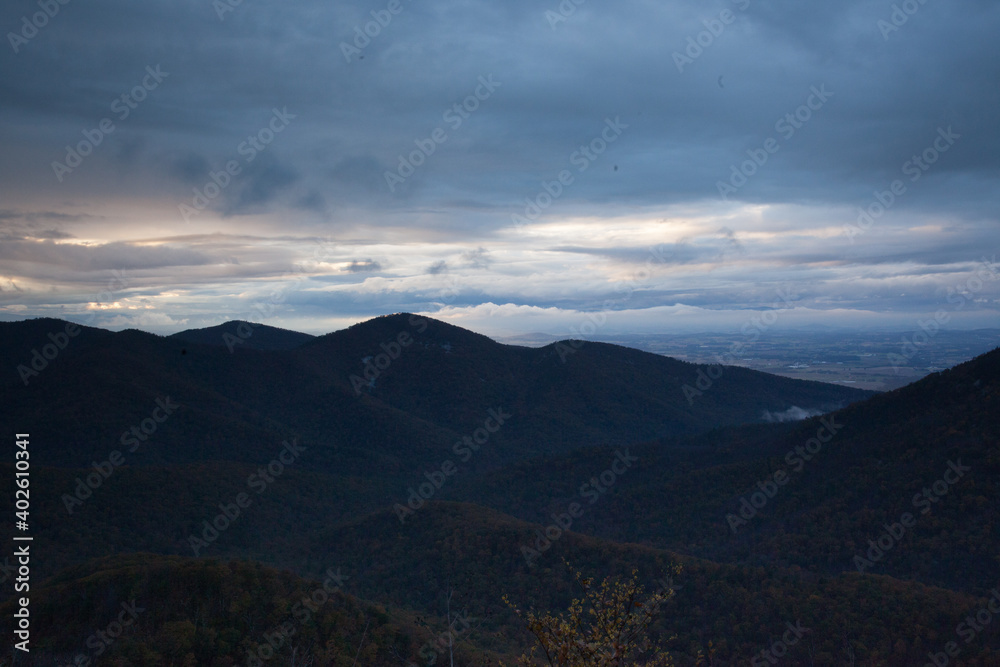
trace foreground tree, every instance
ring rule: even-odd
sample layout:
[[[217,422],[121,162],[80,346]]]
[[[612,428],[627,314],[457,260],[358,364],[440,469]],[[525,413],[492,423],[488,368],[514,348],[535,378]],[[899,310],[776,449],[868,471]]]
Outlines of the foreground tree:
[[[575,576],[585,592],[581,599],[574,599],[565,613],[555,616],[549,613],[539,615],[531,611],[523,613],[504,595],[504,600],[526,623],[539,644],[518,659],[518,664],[524,667],[533,667],[538,664],[535,655],[540,646],[545,663],[554,667],[620,667],[639,664],[649,667],[669,667],[673,664],[669,655],[651,647],[647,634],[648,627],[658,613],[661,606],[674,595],[673,587],[667,586],[647,596],[637,581],[637,570],[628,581],[605,580],[598,584],[576,572]]]

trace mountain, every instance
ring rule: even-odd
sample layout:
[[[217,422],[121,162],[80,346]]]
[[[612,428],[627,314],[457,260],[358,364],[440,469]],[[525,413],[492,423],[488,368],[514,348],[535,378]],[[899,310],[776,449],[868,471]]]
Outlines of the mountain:
[[[38,318],[16,322],[0,322],[0,349],[6,362],[0,374],[0,387],[28,387],[47,371],[57,368],[68,358],[73,358],[99,342],[108,340],[117,336],[112,332],[51,318]]]
[[[473,631],[460,633],[456,664],[470,667],[521,652],[533,639],[502,598],[523,609],[564,610],[576,594],[572,570],[593,578],[638,576],[647,590],[673,585],[677,593],[651,630],[683,666],[711,650],[715,665],[771,664],[773,646],[786,651],[788,664],[925,664],[954,642],[963,665],[998,664],[1000,645],[995,633],[972,631],[1000,579],[997,491],[1000,474],[1000,349],[885,395],[781,378],[740,368],[700,366],[608,344],[566,340],[536,349],[501,344],[461,328],[420,316],[401,314],[379,318],[281,350],[208,344],[134,331],[112,333],[51,320],[0,324],[8,371],[0,377],[1,425],[10,433],[30,432],[33,546],[32,597],[38,651],[27,664],[66,664],[121,605],[142,596],[147,612],[108,650],[108,664],[247,664],[247,652],[262,649],[260,635],[288,620],[297,599],[314,591],[332,567],[348,576],[334,604],[299,627],[267,665],[303,664],[304,650],[322,664],[440,664],[448,613],[474,616]],[[827,412],[795,422],[768,423],[764,413],[795,412]],[[11,587],[3,587],[0,605],[8,629],[14,612]],[[0,462],[0,476],[14,479],[14,461]],[[27,375],[35,349],[47,363]],[[2,561],[0,577],[9,578],[12,561]],[[797,641],[779,646],[792,627]]]
[[[25,364],[10,364],[0,387],[0,398],[10,410],[0,417],[0,426],[16,430],[12,415],[33,425],[33,436],[45,445],[44,465],[84,467],[125,446],[136,449],[128,465],[181,464],[209,460],[267,461],[285,439],[296,438],[312,447],[312,466],[362,475],[400,474],[471,448],[462,438],[486,438],[490,444],[469,465],[498,466],[536,456],[602,444],[626,444],[660,437],[701,432],[728,424],[762,421],[766,412],[785,412],[794,406],[826,411],[872,394],[844,387],[786,379],[735,367],[703,367],[613,345],[570,341],[536,349],[502,345],[472,332],[430,319],[403,314],[380,318],[308,341],[292,350],[265,350],[202,344],[130,330],[113,334],[85,328],[51,361],[22,380]],[[0,323],[0,336],[9,343],[13,359],[30,359],[30,350],[46,345],[47,331],[67,326],[55,320],[47,324]],[[173,410],[164,415],[167,398]]]
[[[822,383],[795,381],[737,367],[701,366],[611,344],[568,340],[539,348],[502,345],[485,337],[436,320],[403,314],[378,318],[343,331],[332,333],[294,351],[293,356],[318,373],[353,376],[355,392],[435,424],[468,424],[469,431],[482,424],[488,407],[502,407],[513,416],[502,431],[505,448],[484,453],[500,462],[596,444],[625,444],[661,436],[699,432],[727,424],[764,421],[766,412],[783,412],[795,406],[826,411],[873,394]],[[399,335],[413,342],[400,350],[398,358],[388,358]],[[391,362],[384,372],[363,363],[368,358]]]
[[[300,346],[316,337],[312,335],[240,320],[234,320],[212,327],[186,330],[173,334],[170,338],[192,343],[224,346],[228,349],[241,348],[259,350],[290,350]]]
[[[805,420],[792,425],[734,427],[694,437],[652,442],[630,448],[639,463],[602,500],[600,518],[586,517],[577,529],[612,540],[644,543],[726,562],[799,568],[821,574],[863,570],[980,594],[989,592],[1000,578],[1000,535],[995,528],[1000,505],[1000,349],[953,368],[929,376],[909,386],[859,402],[824,417]],[[441,496],[483,504],[531,521],[541,521],[573,500],[580,484],[608,466],[611,450],[599,448],[527,462],[471,480],[459,479]],[[898,534],[902,515],[910,514],[915,522],[897,539],[887,534],[886,526]],[[871,550],[870,540],[893,544],[889,550]]]
[[[927,651],[948,639],[938,628],[954,629],[970,612],[984,607],[984,598],[921,585],[905,584],[887,577],[862,576],[854,573],[824,578],[776,567],[723,565],[634,544],[617,543],[528,523],[475,505],[431,502],[404,523],[390,510],[314,535],[309,548],[356,574],[345,588],[362,597],[430,613],[440,613],[448,594],[502,637],[528,642],[517,621],[502,602],[504,594],[521,608],[564,609],[578,592],[573,583],[573,573],[626,576],[636,569],[647,591],[671,585],[677,592],[654,629],[654,639],[665,641],[680,665],[692,665],[697,652],[713,642],[718,666],[743,664],[772,645],[790,623],[808,628],[808,635],[788,654],[793,664],[833,665],[846,663],[845,643],[850,645],[862,664],[921,665]],[[992,634],[975,647],[982,665],[1000,659],[1000,639]],[[537,548],[539,553],[528,566],[525,548]]]
[[[987,598],[877,576],[850,574],[825,578],[783,568],[718,564],[640,545],[620,544],[570,532],[552,533],[546,546],[545,529],[474,505],[430,502],[405,525],[389,510],[298,538],[301,547],[318,556],[313,571],[303,576],[247,562],[133,553],[86,561],[32,586],[33,641],[30,665],[65,664],[81,655],[124,665],[250,665],[249,653],[275,665],[301,664],[311,656],[321,664],[349,665],[432,664],[443,661],[448,634],[447,612],[463,620],[454,625],[458,666],[484,665],[487,657],[509,656],[527,648],[532,638],[501,598],[506,595],[519,608],[563,609],[578,592],[572,574],[624,577],[635,571],[647,591],[671,587],[676,593],[651,629],[651,639],[667,646],[679,666],[693,665],[697,652],[712,649],[716,666],[736,665],[766,654],[790,627],[797,631],[787,648],[790,664],[839,665],[854,655],[861,664],[913,665],[954,637],[952,627],[971,631],[966,618],[989,605]],[[1000,637],[972,633],[977,643],[966,649],[962,665],[989,665],[1000,659]],[[0,605],[4,631],[11,635],[15,602]],[[532,567],[523,559],[525,546],[541,549]]]
[[[400,656],[417,657],[420,650],[438,636],[414,614],[363,602],[341,592],[350,577],[334,566],[312,581],[247,562],[188,559],[139,554],[94,560],[66,571],[32,590],[33,634],[29,654],[20,654],[7,644],[2,654],[20,665],[131,665],[146,667],[157,665],[344,665],[359,664],[383,667],[400,665]],[[460,639],[455,653],[466,664],[485,653]],[[6,635],[13,636],[13,616],[17,608],[10,602],[2,607]]]

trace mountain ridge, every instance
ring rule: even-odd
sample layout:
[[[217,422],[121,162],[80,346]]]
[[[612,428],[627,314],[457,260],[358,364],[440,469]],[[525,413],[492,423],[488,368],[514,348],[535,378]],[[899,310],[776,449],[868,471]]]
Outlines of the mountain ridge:
[[[290,350],[269,350],[198,343],[136,331],[105,333],[89,329],[24,386],[15,367],[9,367],[0,394],[13,413],[38,422],[37,434],[53,441],[50,464],[80,467],[107,455],[124,431],[148,418],[157,401],[168,397],[183,407],[158,430],[153,446],[140,453],[133,463],[263,458],[273,443],[295,435],[323,452],[322,466],[348,465],[358,472],[386,462],[401,470],[441,456],[452,444],[482,427],[491,410],[504,410],[513,416],[472,465],[496,466],[550,452],[603,443],[626,444],[668,435],[700,432],[726,424],[760,421],[766,411],[785,411],[794,406],[830,409],[872,394],[840,386],[791,380],[731,366],[696,401],[686,400],[684,386],[699,386],[713,369],[604,343],[585,343],[564,357],[556,347],[536,349],[502,345],[482,335],[411,313],[380,318],[313,339]],[[39,325],[0,323],[0,340],[9,340],[11,349],[38,347]],[[0,426],[16,427],[1,414]]]

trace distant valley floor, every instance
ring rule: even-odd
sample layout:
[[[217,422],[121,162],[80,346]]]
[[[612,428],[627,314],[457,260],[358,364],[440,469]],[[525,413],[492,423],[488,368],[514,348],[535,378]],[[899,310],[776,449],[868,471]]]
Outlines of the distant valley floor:
[[[727,363],[791,378],[841,384],[860,389],[887,391],[909,384],[931,373],[949,368],[1000,346],[1000,328],[969,331],[939,331],[925,338],[920,332],[882,332],[860,333],[822,332],[765,333],[756,340],[738,333],[676,334],[640,334],[599,337],[600,341],[628,346],[694,363],[714,363],[720,356],[725,357],[734,344],[743,343],[746,352],[736,360],[727,359]],[[533,346],[549,344],[559,337],[542,334],[534,334],[497,339],[505,343]]]

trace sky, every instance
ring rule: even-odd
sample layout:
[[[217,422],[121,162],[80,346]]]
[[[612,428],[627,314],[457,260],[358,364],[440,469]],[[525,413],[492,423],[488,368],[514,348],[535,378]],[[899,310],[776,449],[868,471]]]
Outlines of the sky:
[[[767,310],[776,329],[912,330],[943,311],[951,329],[1000,325],[1000,113],[1000,5],[992,0],[844,0],[828,3],[781,0],[658,1],[300,0],[6,0],[0,10],[0,320],[57,317],[117,330],[132,327],[163,334],[239,318],[319,334],[390,312],[419,312],[493,336],[538,332],[562,335],[589,326],[604,333],[734,331]]]

